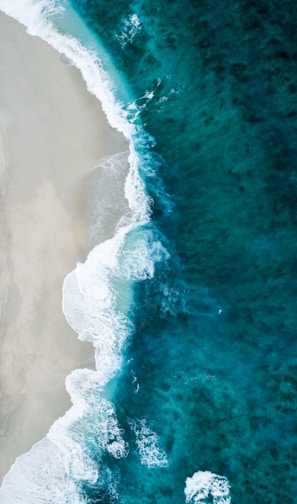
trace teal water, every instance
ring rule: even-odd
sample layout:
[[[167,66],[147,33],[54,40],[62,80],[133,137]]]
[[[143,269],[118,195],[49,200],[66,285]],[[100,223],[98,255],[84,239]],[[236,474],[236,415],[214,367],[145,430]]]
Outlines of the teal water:
[[[115,333],[103,332],[123,354],[119,368],[111,359],[111,380],[103,385],[98,376],[87,372],[76,381],[75,395],[83,400],[78,420],[68,420],[67,434],[82,451],[81,467],[74,469],[75,450],[71,451],[69,477],[80,500],[63,497],[66,503],[179,504],[185,502],[192,504],[293,504],[297,502],[296,458],[297,438],[296,404],[297,394],[297,279],[297,162],[297,79],[297,7],[291,0],[264,2],[238,0],[234,2],[194,0],[132,1],[72,0],[71,5],[107,55],[104,67],[115,75],[114,92],[133,129],[133,145],[138,157],[138,168],[152,212],[128,232],[117,253],[118,261],[111,274],[109,267],[101,274],[99,285],[92,285],[96,297],[84,301],[90,313],[83,331],[99,334],[93,314],[99,310],[104,326],[108,317],[114,322]],[[95,304],[108,283],[116,300],[116,309]],[[70,297],[79,306],[78,292],[75,287]],[[32,500],[27,502],[61,502],[57,500]],[[85,281],[92,284],[91,268]]]
[[[296,130],[297,119],[296,38],[297,7],[291,2],[209,2],[200,1],[102,2],[98,1],[72,2],[78,12],[99,37],[133,90],[139,117],[156,143],[148,149],[156,173],[142,171],[147,190],[153,199],[153,222],[162,234],[171,257],[156,273],[153,281],[148,280],[137,285],[134,312],[136,331],[128,351],[128,362],[114,400],[123,425],[128,417],[146,418],[158,435],[170,462],[167,468],[147,469],[130,456],[122,463],[120,485],[123,502],[182,503],[185,479],[199,469],[226,476],[230,482],[232,503],[296,503],[296,363],[296,219],[297,215]],[[139,385],[138,394],[132,392],[131,373],[136,375]]]

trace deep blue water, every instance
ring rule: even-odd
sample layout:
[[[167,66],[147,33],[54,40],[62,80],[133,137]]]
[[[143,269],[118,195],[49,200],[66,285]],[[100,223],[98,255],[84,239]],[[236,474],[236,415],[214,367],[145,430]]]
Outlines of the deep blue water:
[[[297,398],[297,281],[297,79],[297,4],[289,0],[268,2],[192,0],[134,1],[72,0],[73,7],[109,56],[118,79],[115,94],[122,99],[130,121],[141,128],[133,140],[140,159],[139,169],[151,207],[151,219],[128,238],[124,254],[138,247],[137,233],[148,232],[147,246],[163,256],[156,261],[154,277],[133,282],[133,300],[128,309],[129,320],[134,323],[124,350],[121,370],[102,393],[113,405],[129,455],[118,459],[94,449],[97,429],[93,410],[84,439],[99,470],[97,481],[76,480],[83,503],[176,504],[185,502],[185,480],[198,471],[208,471],[229,479],[232,504],[293,504],[297,502],[296,458],[297,440],[296,402]],[[210,495],[199,498],[198,493],[187,501],[193,503],[229,503],[229,497]]]

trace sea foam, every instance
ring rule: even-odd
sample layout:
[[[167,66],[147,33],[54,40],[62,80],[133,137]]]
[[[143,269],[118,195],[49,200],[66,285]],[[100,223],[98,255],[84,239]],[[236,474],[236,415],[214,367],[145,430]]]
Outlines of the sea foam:
[[[122,18],[120,30],[116,38],[119,42],[123,50],[127,44],[132,44],[136,37],[140,34],[142,29],[142,25],[138,16],[135,12],[126,17]]]
[[[148,468],[161,467],[166,467],[169,463],[168,458],[166,453],[159,445],[159,439],[157,434],[150,428],[146,419],[142,418],[143,419],[130,420],[129,422],[131,429],[135,434],[136,439],[136,443],[141,464],[147,466]]]
[[[208,503],[221,504],[231,504],[230,489],[229,483],[226,477],[215,474],[208,471],[197,471],[193,476],[186,479],[185,496],[186,494],[186,503],[193,504],[204,504]]]
[[[0,491],[0,500],[1,504],[11,503],[16,504],[38,504],[44,503],[59,504],[62,502],[70,502],[74,504],[82,504],[86,501],[78,493],[74,482],[69,477],[65,459],[54,443],[47,439],[42,439],[40,442],[36,443],[30,451],[18,458],[18,461],[12,467],[6,476]]]

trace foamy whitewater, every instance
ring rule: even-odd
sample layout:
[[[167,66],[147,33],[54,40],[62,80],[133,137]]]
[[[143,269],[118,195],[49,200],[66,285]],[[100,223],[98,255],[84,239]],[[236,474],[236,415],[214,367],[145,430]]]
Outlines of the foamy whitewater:
[[[90,253],[64,280],[63,288],[63,309],[66,319],[81,340],[93,343],[96,369],[72,370],[65,383],[74,406],[51,426],[48,435],[18,459],[4,479],[0,494],[0,503],[113,503],[132,504],[229,503],[296,504],[296,410],[296,223],[297,207],[296,186],[296,38],[297,6],[289,0],[217,2],[186,0],[117,1],[87,0],[0,0],[0,8],[55,48],[63,60],[79,68],[90,92],[98,98],[112,127],[120,131],[129,142],[129,155],[123,153],[100,161],[100,168],[116,186],[125,184],[125,202],[115,203],[117,197],[104,191],[104,182],[95,179],[91,189]]]

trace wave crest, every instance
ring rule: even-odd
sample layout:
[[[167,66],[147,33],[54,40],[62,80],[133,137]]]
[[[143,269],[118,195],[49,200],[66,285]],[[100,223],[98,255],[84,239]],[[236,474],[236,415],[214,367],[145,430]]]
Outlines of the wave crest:
[[[209,503],[218,504],[231,504],[230,487],[229,483],[226,477],[211,473],[210,471],[198,471],[190,478],[186,478],[185,496],[186,494],[186,503],[193,504],[205,504]]]

